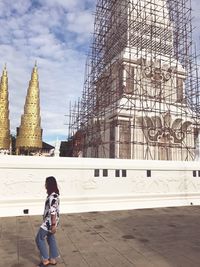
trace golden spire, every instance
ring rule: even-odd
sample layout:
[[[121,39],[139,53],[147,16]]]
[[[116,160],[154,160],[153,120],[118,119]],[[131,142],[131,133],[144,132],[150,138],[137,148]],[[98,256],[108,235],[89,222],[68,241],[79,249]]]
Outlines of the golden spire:
[[[20,150],[35,151],[39,150],[42,146],[42,134],[40,112],[39,86],[38,75],[37,66],[35,63],[35,65],[32,72],[31,79],[29,83],[29,87],[27,93],[26,100],[24,108],[24,113],[21,117],[21,124],[17,132],[16,144],[17,154],[18,154]]]
[[[0,149],[6,149],[6,150],[10,149],[10,129],[9,110],[8,89],[8,80],[6,66],[5,64],[1,78],[0,85]]]

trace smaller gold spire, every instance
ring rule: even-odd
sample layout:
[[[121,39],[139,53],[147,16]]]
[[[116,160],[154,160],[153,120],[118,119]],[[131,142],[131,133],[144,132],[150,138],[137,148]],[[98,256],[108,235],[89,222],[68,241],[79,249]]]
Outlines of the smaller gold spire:
[[[8,79],[7,75],[6,64],[5,64],[1,78],[0,85],[0,149],[4,149],[8,150],[10,147],[10,128],[9,113],[9,109],[8,90]]]

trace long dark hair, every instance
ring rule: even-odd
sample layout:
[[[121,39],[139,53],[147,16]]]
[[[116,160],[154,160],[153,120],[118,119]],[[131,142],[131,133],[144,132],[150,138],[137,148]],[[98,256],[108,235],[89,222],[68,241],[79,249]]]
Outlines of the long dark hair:
[[[59,190],[57,184],[57,182],[55,178],[56,177],[50,176],[46,178],[46,184],[47,194],[50,195],[54,192],[58,194],[59,196]]]

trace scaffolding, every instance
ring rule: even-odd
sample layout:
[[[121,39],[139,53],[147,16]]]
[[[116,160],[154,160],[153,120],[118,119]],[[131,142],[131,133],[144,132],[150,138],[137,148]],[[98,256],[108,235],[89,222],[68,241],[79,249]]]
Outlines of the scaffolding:
[[[73,156],[82,155],[86,157],[120,158],[162,160],[195,160],[199,144],[199,112],[200,108],[199,101],[198,74],[197,58],[192,39],[191,0],[97,0],[92,44],[86,64],[85,81],[82,96],[75,104],[70,106],[69,138],[74,141]]]

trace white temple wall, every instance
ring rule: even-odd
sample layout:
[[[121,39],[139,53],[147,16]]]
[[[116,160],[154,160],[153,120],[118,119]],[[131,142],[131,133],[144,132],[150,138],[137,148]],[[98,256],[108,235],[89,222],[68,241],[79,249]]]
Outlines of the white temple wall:
[[[114,159],[68,158],[38,157],[10,156],[0,156],[0,177],[1,181],[0,194],[0,216],[20,216],[27,213],[31,215],[43,213],[44,202],[46,195],[44,184],[47,176],[55,176],[59,185],[61,201],[61,213],[69,213],[95,211],[116,210],[146,208],[175,206],[192,205],[200,205],[200,168],[199,162],[187,162],[127,160]]]

